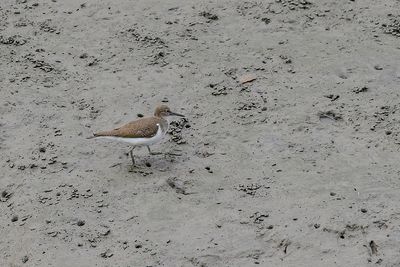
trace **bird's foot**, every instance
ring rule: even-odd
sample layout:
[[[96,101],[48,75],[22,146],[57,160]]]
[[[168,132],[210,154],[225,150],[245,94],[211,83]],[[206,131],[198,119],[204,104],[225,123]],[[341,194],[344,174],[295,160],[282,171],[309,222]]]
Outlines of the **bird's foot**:
[[[147,147],[148,151],[150,155],[159,155],[163,153],[160,152],[155,152],[151,151],[150,147],[148,145]]]

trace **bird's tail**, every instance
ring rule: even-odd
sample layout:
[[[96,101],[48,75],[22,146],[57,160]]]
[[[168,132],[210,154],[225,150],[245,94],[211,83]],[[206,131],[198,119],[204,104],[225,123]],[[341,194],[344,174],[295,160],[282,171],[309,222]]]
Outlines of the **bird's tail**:
[[[86,138],[87,139],[93,139],[97,137],[102,136],[101,133],[93,133],[93,135]]]
[[[98,137],[102,137],[113,136],[115,134],[115,130],[111,130],[113,131],[105,131],[94,133],[93,132],[93,136],[88,137],[85,139],[92,139]]]

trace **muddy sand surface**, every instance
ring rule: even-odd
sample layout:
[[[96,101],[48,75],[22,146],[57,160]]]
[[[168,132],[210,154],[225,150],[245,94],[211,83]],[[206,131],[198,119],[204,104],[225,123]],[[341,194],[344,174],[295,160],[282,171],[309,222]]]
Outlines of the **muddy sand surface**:
[[[400,2],[395,0],[279,0],[253,1],[223,0],[219,1],[89,0],[2,0],[0,4],[0,235],[0,266],[327,266],[400,266],[400,134]],[[187,116],[172,123],[168,137],[152,149],[166,154],[151,157],[145,148],[136,149],[137,168],[132,168],[127,145],[101,140],[86,140],[93,132],[113,128],[144,115],[150,115],[158,103],[166,103],[175,111]]]

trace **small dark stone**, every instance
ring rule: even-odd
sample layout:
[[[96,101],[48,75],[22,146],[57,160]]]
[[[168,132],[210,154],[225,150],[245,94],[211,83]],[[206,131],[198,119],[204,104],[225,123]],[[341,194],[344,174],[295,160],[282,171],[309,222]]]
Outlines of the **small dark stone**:
[[[78,220],[77,225],[80,226],[84,226],[85,225],[85,221],[83,220]]]
[[[103,236],[108,236],[106,235],[110,234],[111,230],[109,229],[107,229],[101,233]]]
[[[3,192],[2,190],[1,197],[4,198],[9,198],[11,195],[12,194],[6,191],[5,189]]]
[[[18,217],[19,216],[15,215],[11,218],[11,222],[15,222],[18,221]]]
[[[29,259],[27,255],[23,256],[21,260],[22,260],[22,263],[26,263]]]
[[[44,147],[40,147],[39,150],[39,152],[44,153],[46,152],[46,148]]]
[[[151,167],[151,163],[147,162],[144,164],[148,167]]]
[[[363,213],[367,213],[367,209],[363,208],[361,208],[361,212]]]
[[[330,192],[330,196],[336,196],[336,193],[334,192]]]
[[[113,256],[113,254],[110,249],[107,249],[107,250],[101,253],[100,256],[103,258],[109,258]]]
[[[340,96],[339,95],[329,94],[330,95],[325,95],[325,97],[331,99],[331,101],[333,101],[337,100]]]
[[[372,239],[369,244],[369,245],[371,249],[372,254],[375,255],[378,253],[378,247],[374,241]]]
[[[339,237],[342,239],[345,239],[345,234],[344,236],[345,232],[343,231],[339,233]]]
[[[180,180],[175,177],[172,177],[167,179],[167,184],[176,191],[176,193],[187,195],[187,194],[184,182]]]
[[[200,16],[202,16],[210,20],[217,20],[219,19],[217,15],[213,14],[212,14],[209,12],[204,11],[200,13]]]
[[[136,115],[138,116],[137,117],[141,118],[145,116],[144,115],[140,113]]]
[[[368,91],[368,87],[364,86],[360,88],[356,88],[352,91],[357,94],[363,92],[367,92]]]
[[[39,167],[37,165],[33,163],[34,164],[30,164],[29,166],[31,169]]]
[[[265,18],[260,19],[266,24],[269,24],[271,20],[270,19],[265,17]]]
[[[317,229],[320,227],[320,224],[316,224],[318,223],[314,224],[314,228]]]
[[[142,248],[142,245],[141,244],[137,244],[136,243],[135,248],[139,249],[137,248]]]
[[[97,65],[97,59],[94,59],[94,60],[88,63],[87,66],[93,66]]]
[[[388,130],[386,131],[385,132],[386,135],[391,135],[392,133],[392,131]]]

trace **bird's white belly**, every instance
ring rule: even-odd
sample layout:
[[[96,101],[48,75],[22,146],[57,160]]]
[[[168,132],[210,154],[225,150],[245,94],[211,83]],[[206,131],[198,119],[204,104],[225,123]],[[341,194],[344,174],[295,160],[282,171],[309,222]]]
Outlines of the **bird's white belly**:
[[[137,146],[145,145],[147,146],[152,145],[159,142],[164,137],[165,133],[163,133],[160,126],[158,126],[158,129],[156,135],[150,138],[129,138],[110,136],[100,136],[95,139],[99,138],[111,140],[128,143],[132,145]]]

